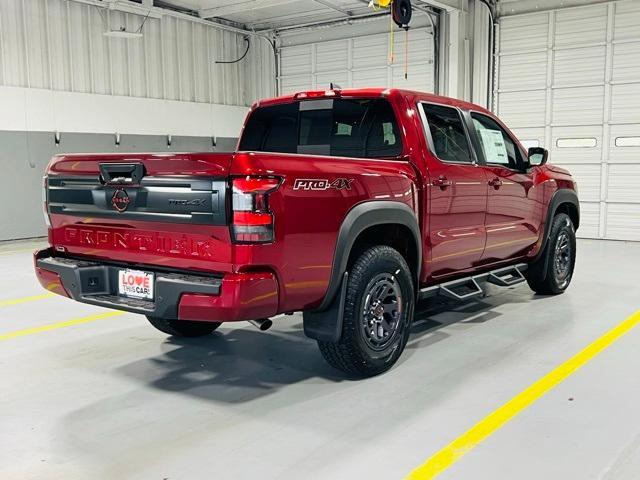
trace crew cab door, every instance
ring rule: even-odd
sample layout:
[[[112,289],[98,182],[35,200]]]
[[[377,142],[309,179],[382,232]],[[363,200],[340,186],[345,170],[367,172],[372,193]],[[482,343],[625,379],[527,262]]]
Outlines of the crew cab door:
[[[487,239],[481,263],[485,265],[523,256],[535,245],[539,237],[539,230],[542,219],[543,205],[542,191],[534,187],[532,174],[527,170],[524,157],[517,143],[505,128],[490,116],[479,112],[471,111],[466,114],[467,123],[473,136],[473,142],[487,179],[488,187],[488,198],[486,220],[486,231]]]
[[[487,180],[484,169],[478,166],[460,110],[452,106],[422,102],[418,106],[429,151],[425,154],[426,164],[430,179],[426,189],[425,200],[427,204],[424,210],[427,216],[425,223],[429,230],[424,250],[428,268],[428,276],[434,279],[476,268],[485,246],[485,213],[487,205]]]

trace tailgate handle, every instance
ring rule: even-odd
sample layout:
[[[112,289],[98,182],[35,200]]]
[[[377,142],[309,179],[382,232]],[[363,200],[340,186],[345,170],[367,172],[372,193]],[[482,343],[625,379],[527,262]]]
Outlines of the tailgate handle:
[[[144,164],[137,162],[133,163],[103,163],[99,164],[101,182],[108,185],[139,185],[144,175]]]

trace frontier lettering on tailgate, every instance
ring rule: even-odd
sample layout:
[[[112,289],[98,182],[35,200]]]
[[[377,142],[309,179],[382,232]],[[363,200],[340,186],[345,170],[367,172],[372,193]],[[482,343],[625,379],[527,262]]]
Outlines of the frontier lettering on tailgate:
[[[64,239],[67,244],[98,247],[103,247],[109,249],[124,249],[163,254],[209,258],[214,258],[212,242],[195,240],[185,235],[178,235],[172,236],[168,234],[151,232],[118,232],[85,228],[66,227],[64,234]]]

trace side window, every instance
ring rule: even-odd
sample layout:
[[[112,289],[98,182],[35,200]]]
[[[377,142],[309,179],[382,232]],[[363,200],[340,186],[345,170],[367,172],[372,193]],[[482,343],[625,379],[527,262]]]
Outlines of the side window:
[[[422,106],[431,138],[434,151],[438,158],[446,162],[472,163],[472,157],[468,141],[459,112],[454,108],[431,104],[422,103]]]
[[[330,142],[330,155],[339,156],[373,158],[394,157],[401,154],[402,148],[398,127],[391,105],[384,99],[369,100],[356,100],[342,99],[334,101],[332,127]]]
[[[521,164],[521,156],[518,148],[511,138],[496,121],[485,115],[472,112],[471,117],[487,164],[501,165],[510,168],[518,168]]]

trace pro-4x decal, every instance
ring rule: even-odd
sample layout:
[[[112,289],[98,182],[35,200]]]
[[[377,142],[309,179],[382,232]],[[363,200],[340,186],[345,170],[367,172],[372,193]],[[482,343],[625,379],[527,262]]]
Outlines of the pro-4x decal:
[[[351,184],[355,179],[342,178],[338,178],[334,180],[322,179],[296,179],[294,183],[294,190],[307,190],[322,191],[330,189],[343,190],[351,190]]]

